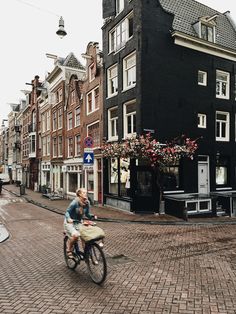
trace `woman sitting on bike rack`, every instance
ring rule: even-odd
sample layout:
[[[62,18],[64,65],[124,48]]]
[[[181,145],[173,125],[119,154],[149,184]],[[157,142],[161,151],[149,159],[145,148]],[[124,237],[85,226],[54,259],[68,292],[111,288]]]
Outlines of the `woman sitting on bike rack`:
[[[69,206],[66,211],[65,215],[64,224],[64,228],[66,233],[69,237],[68,245],[67,250],[67,254],[69,258],[73,258],[73,252],[72,254],[74,242],[77,242],[80,235],[79,229],[82,224],[83,217],[85,217],[89,219],[97,219],[97,217],[90,213],[90,206],[89,201],[87,196],[87,192],[85,189],[81,188],[76,191],[76,197],[69,205]]]

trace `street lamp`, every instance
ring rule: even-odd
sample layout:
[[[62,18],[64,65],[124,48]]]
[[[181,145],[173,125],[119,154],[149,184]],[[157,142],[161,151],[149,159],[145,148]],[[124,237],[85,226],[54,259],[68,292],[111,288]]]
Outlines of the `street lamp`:
[[[62,15],[59,20],[59,28],[56,33],[60,38],[62,38],[67,35],[67,34],[64,28],[64,21],[62,17]]]

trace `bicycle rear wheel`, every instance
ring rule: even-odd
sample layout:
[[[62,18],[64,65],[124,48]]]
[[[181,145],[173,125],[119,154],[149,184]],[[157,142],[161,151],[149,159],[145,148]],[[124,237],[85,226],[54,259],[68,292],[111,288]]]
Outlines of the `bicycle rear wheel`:
[[[105,256],[103,251],[100,246],[96,243],[91,243],[93,244],[87,244],[88,246],[86,249],[86,262],[89,273],[90,276],[93,282],[97,284],[101,284],[105,281],[107,274],[107,265]]]
[[[67,254],[67,241],[69,240],[68,236],[65,236],[64,239],[64,257],[66,264],[68,268],[73,270],[77,267],[78,263],[77,260],[76,255],[73,251],[73,254],[74,258],[69,258]]]

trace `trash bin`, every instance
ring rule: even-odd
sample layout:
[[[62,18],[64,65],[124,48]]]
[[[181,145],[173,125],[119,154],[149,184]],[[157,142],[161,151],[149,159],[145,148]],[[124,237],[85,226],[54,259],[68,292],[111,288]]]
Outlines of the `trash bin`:
[[[20,195],[24,195],[25,193],[25,185],[24,184],[20,184]]]

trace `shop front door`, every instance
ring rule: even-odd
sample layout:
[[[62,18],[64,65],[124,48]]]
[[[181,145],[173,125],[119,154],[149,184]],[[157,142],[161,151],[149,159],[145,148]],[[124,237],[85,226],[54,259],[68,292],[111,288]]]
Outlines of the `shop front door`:
[[[150,213],[150,212],[154,213],[159,211],[159,198],[160,194],[158,189],[157,186],[156,178],[155,176],[152,168],[147,166],[137,166],[136,168],[136,172],[134,186],[134,195],[133,199],[134,211],[137,212]]]

